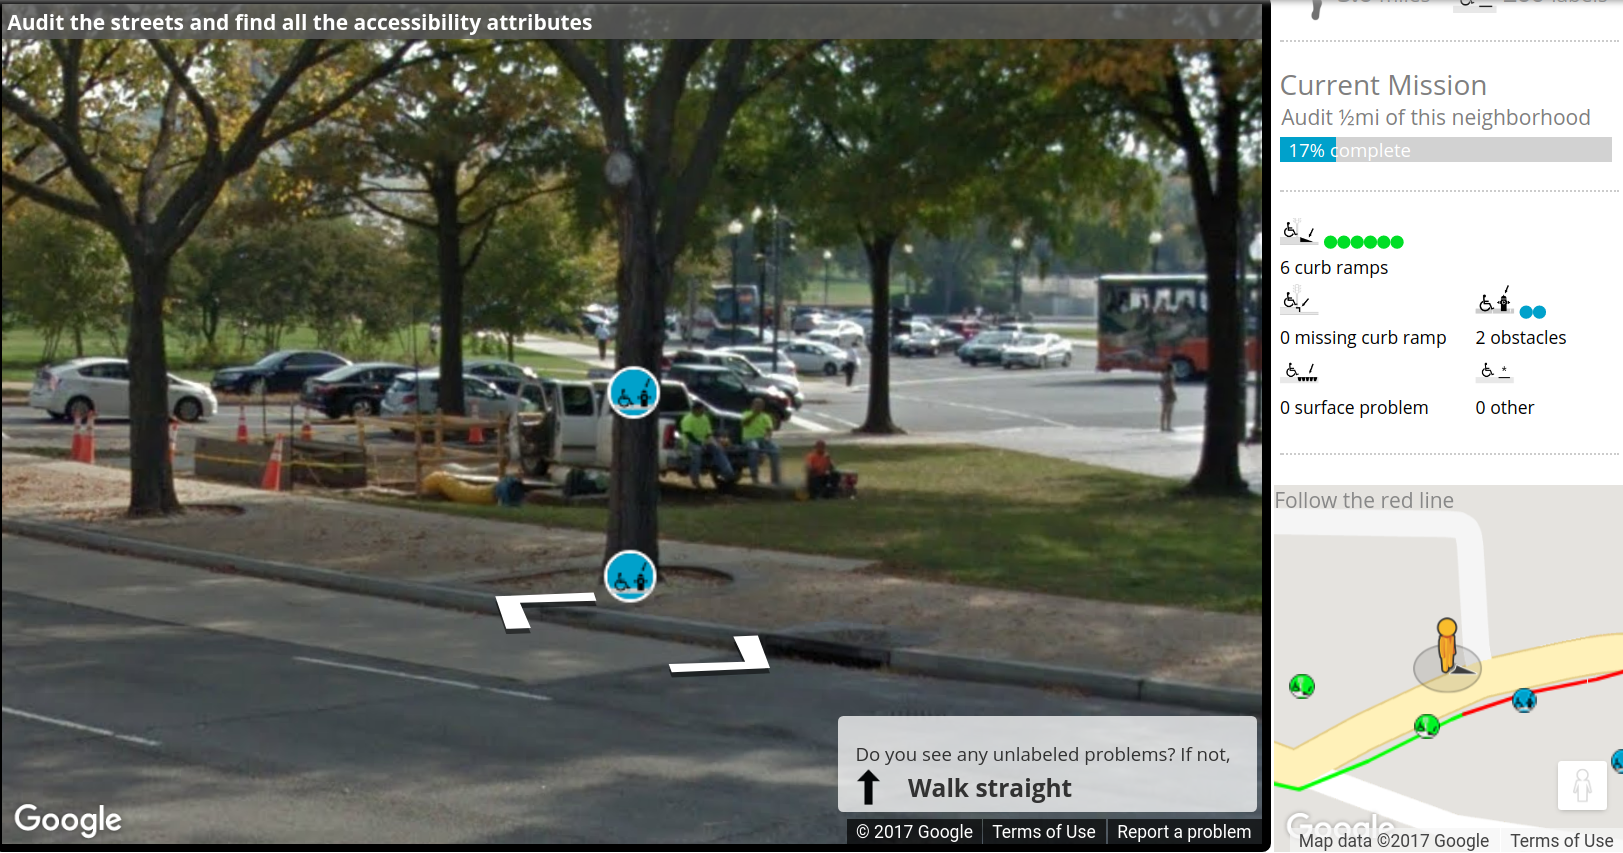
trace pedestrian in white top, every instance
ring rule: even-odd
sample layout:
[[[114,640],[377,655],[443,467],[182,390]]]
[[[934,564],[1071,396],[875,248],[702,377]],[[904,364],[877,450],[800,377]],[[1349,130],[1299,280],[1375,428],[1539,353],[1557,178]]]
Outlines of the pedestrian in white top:
[[[861,359],[859,349],[854,343],[848,350],[846,354],[846,359],[842,367],[844,373],[846,378],[846,384],[849,388],[853,383],[854,377],[861,365]]]
[[[597,341],[601,360],[607,359],[607,345],[610,338],[610,331],[607,322],[598,323],[595,334]]]

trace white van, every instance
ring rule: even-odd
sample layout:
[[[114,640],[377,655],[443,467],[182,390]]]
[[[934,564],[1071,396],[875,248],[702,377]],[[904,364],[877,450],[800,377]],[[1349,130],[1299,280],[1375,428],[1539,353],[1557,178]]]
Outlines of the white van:
[[[550,431],[550,448],[546,455],[546,464],[578,468],[608,469],[612,461],[614,420],[618,417],[606,403],[608,379],[592,380],[547,380],[544,384],[548,410],[555,425]],[[657,414],[660,431],[657,465],[661,473],[688,473],[688,457],[678,436],[678,423],[690,411],[694,399],[680,382],[662,381]],[[747,468],[747,451],[743,448],[740,415],[711,407],[710,412],[716,434],[728,438],[728,453],[737,473]]]

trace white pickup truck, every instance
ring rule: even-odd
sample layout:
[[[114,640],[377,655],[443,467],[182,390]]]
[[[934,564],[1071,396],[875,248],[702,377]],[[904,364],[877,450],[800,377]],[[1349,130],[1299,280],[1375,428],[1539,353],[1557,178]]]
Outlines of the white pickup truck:
[[[608,379],[586,380],[547,380],[543,382],[548,412],[548,423],[536,440],[545,449],[531,473],[542,474],[552,465],[590,469],[608,469],[612,462],[614,412],[606,403]],[[680,382],[662,381],[657,414],[660,429],[659,466],[661,472],[687,474],[689,459],[678,434],[678,423],[691,409],[694,399]],[[747,468],[747,452],[742,445],[741,422],[739,415],[710,407],[713,428],[717,437],[727,437],[729,458],[737,474]]]

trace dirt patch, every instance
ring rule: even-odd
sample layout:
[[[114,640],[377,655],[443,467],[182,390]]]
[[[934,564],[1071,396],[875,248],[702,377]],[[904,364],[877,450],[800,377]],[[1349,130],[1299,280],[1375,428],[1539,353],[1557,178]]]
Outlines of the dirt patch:
[[[123,507],[105,507],[94,509],[65,512],[56,517],[62,520],[89,523],[105,523],[148,527],[164,525],[187,524],[200,517],[238,517],[245,514],[246,509],[240,506],[212,504],[189,504],[184,506],[183,512],[177,515],[140,518],[128,518]]]

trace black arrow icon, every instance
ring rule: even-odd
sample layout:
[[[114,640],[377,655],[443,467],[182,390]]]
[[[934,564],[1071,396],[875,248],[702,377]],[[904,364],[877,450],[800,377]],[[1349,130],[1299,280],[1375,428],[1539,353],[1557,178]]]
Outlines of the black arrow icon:
[[[869,768],[859,779],[864,785],[864,805],[873,805],[873,784],[879,780]]]

